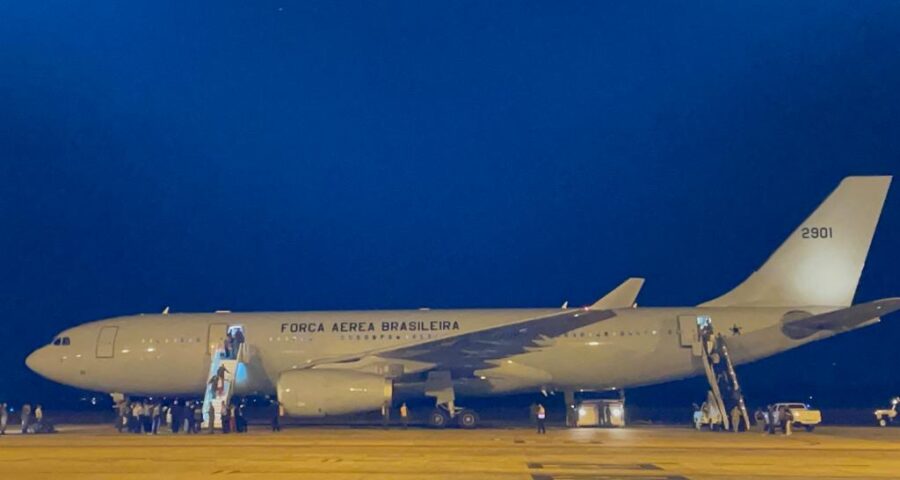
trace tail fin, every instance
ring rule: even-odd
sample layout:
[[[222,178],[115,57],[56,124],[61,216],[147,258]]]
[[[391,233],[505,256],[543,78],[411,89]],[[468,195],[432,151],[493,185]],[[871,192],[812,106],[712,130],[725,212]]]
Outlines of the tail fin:
[[[847,306],[851,305],[891,180],[891,176],[871,176],[867,177],[846,177],[816,210],[788,238],[770,257],[763,266],[752,274],[742,283],[726,294],[705,303],[700,306]]]

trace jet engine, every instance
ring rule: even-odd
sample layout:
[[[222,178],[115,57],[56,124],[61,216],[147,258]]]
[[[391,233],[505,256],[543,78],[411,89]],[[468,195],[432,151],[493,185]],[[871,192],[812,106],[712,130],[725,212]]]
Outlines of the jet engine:
[[[376,410],[380,409],[382,405],[391,401],[393,387],[392,380],[379,375],[343,370],[319,370],[312,369],[287,371],[281,374],[277,386],[277,396],[287,415],[306,417],[320,417],[328,415],[337,415]]]

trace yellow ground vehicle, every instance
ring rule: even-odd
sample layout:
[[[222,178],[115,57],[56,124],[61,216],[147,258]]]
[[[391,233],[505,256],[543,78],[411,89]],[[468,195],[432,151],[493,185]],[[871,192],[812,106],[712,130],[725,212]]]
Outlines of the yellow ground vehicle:
[[[897,417],[897,411],[898,403],[900,403],[900,397],[894,397],[891,401],[891,407],[886,409],[880,409],[875,411],[874,413],[877,423],[882,427],[887,426],[895,421]]]
[[[785,410],[790,410],[792,417],[792,426],[797,427],[802,426],[808,431],[813,431],[815,426],[821,423],[821,412],[815,409],[811,409],[808,405],[798,402],[793,402],[789,403],[778,403],[774,405],[775,409],[775,425],[782,425],[781,412]]]

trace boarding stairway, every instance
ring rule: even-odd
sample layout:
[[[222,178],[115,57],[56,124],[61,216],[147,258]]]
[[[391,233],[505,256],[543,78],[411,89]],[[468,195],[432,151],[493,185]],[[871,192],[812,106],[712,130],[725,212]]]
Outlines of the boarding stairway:
[[[733,430],[730,412],[735,406],[739,408],[744,426],[748,432],[750,428],[749,417],[742,391],[731,359],[728,350],[725,336],[714,331],[711,320],[707,318],[705,322],[699,322],[697,327],[699,344],[700,356],[709,385],[713,401],[721,414],[722,427],[726,430]]]
[[[221,416],[223,408],[230,405],[236,371],[244,350],[244,344],[241,344],[237,352],[232,358],[227,358],[225,348],[218,348],[211,356],[210,366],[205,391],[202,411],[203,417],[202,428],[209,428],[209,414],[210,404],[214,407],[215,416],[212,420],[214,428],[221,428]],[[218,375],[219,366],[225,366],[224,378],[218,381],[222,383],[222,389],[217,388],[218,384],[212,385],[210,381],[213,377]]]

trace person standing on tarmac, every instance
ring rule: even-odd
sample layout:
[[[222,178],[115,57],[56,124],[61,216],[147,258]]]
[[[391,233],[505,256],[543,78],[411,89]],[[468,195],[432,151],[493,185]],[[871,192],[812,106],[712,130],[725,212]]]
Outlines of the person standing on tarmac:
[[[152,405],[151,410],[151,432],[153,435],[157,435],[161,423],[162,407],[161,403],[158,401]]]
[[[237,411],[236,406],[233,404],[228,407],[229,416],[228,414],[229,426],[229,431],[233,433],[238,433],[237,422]]]
[[[215,409],[214,405],[211,401],[209,407],[208,412],[208,433],[213,434],[215,430]]]
[[[272,432],[280,432],[281,430],[280,422],[280,418],[283,414],[283,407],[280,402],[275,401],[275,407],[274,412],[271,424]]]
[[[21,419],[21,425],[22,433],[26,435],[29,425],[30,427],[31,413],[31,405],[26,403],[22,407],[20,415]]]
[[[404,430],[406,430],[408,426],[408,407],[404,401],[401,405],[399,410],[402,428]]]
[[[195,434],[200,433],[202,426],[203,415],[202,408],[202,402],[192,402],[190,410],[191,424],[191,433]]]
[[[116,403],[116,427],[118,432],[121,433],[126,426],[127,422],[128,414],[128,406],[127,402],[123,399]]]
[[[170,426],[172,433],[178,433],[181,429],[183,418],[183,411],[182,407],[177,399],[174,400],[170,409],[171,419]]]
[[[762,433],[765,434],[768,429],[768,420],[766,412],[759,406],[754,413],[754,418],[756,425],[760,426]]]
[[[732,409],[730,413],[731,418],[732,430],[736,433],[740,431],[741,413],[739,406],[735,405]]]
[[[536,416],[537,420],[537,434],[546,434],[545,424],[546,416],[546,409],[542,404],[538,403],[537,408]]]
[[[793,414],[789,408],[784,407],[780,415],[782,423],[783,431],[786,436],[791,436],[792,432]]]
[[[182,423],[181,430],[186,434],[195,433],[193,432],[194,424],[194,407],[193,402],[186,401],[182,407],[181,413]]]
[[[226,405],[222,404],[220,407],[220,413],[221,427],[222,433],[231,433],[231,425],[230,408]]]
[[[383,403],[381,412],[382,414],[382,424],[384,429],[387,429],[389,425],[390,415],[390,404],[386,402]]]
[[[237,413],[237,421],[239,432],[244,433],[248,432],[248,425],[246,419],[244,415],[244,409],[245,405],[243,402],[238,406]]]
[[[8,424],[8,408],[5,402],[0,404],[0,420],[0,435],[4,435]]]
[[[42,405],[38,404],[37,404],[34,412],[35,416],[35,422],[38,426],[42,423],[43,419],[43,412]]]

